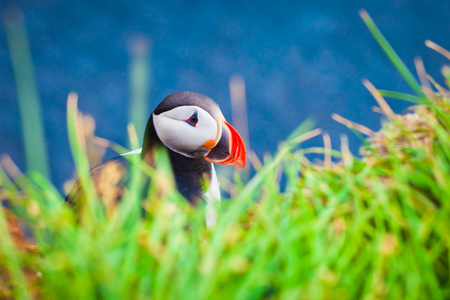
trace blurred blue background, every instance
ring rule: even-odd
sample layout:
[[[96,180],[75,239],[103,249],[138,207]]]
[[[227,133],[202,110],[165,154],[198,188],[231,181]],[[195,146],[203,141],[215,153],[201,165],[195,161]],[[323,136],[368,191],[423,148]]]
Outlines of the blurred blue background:
[[[365,8],[408,67],[415,73],[413,60],[416,55],[422,57],[429,73],[442,83],[439,69],[447,61],[438,54],[424,46],[424,40],[429,39],[449,49],[450,5],[449,0],[405,1],[209,1],[88,1],[24,0],[20,1],[1,1],[0,10],[12,4],[19,6],[24,12],[32,54],[36,79],[42,103],[45,133],[48,145],[52,180],[58,188],[72,175],[73,167],[66,130],[66,99],[70,91],[79,92],[79,109],[95,117],[97,124],[96,134],[123,145],[127,144],[126,128],[130,95],[129,88],[129,45],[132,38],[146,36],[153,45],[151,64],[153,75],[148,83],[151,87],[148,115],[165,96],[177,91],[186,90],[207,94],[218,102],[227,118],[231,119],[229,80],[234,73],[242,75],[246,83],[250,140],[252,148],[260,157],[265,152],[275,152],[278,142],[286,138],[293,129],[308,117],[313,117],[319,126],[331,134],[333,148],[339,148],[339,134],[344,133],[349,135],[351,149],[355,154],[361,143],[348,129],[332,120],[330,114],[336,113],[375,130],[380,128],[380,116],[371,110],[376,103],[360,81],[367,77],[377,88],[411,92],[384,55],[359,17],[358,9]],[[0,29],[0,153],[7,153],[24,170],[25,162],[17,97],[3,23]],[[395,112],[401,112],[409,104],[392,99],[390,103]],[[323,146],[322,138],[315,138],[304,146]]]

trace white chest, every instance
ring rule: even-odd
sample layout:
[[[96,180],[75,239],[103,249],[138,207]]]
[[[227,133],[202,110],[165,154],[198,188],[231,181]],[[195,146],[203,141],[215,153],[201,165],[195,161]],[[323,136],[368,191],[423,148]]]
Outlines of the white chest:
[[[220,207],[221,196],[220,193],[219,184],[213,163],[212,165],[211,180],[210,185],[208,189],[204,194],[204,198],[207,203],[205,210],[206,225],[209,230],[215,227],[217,219],[219,207]]]

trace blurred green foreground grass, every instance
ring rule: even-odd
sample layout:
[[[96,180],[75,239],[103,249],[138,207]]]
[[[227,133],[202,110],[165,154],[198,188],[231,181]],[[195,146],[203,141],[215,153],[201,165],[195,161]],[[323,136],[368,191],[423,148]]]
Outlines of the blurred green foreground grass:
[[[380,105],[379,110],[387,117],[382,130],[376,133],[335,115],[336,120],[368,135],[359,158],[351,156],[344,136],[340,151],[328,149],[299,149],[298,145],[306,139],[319,134],[308,122],[298,128],[273,157],[266,159],[253,178],[244,184],[235,176],[236,197],[222,204],[217,227],[211,231],[206,230],[204,223],[204,206],[191,207],[174,190],[167,159],[162,152],[156,170],[144,169],[145,176],[150,176],[153,181],[146,200],[140,200],[140,164],[136,161],[133,179],[119,207],[104,209],[88,179],[83,184],[87,197],[86,205],[78,217],[62,203],[62,197],[45,177],[36,172],[19,175],[11,162],[3,158],[0,174],[0,199],[8,201],[10,210],[0,210],[0,298],[89,299],[303,299],[450,299],[450,234],[450,93],[424,73],[420,60],[416,61],[421,85],[417,82],[387,43],[366,13],[362,12],[362,17],[382,48],[416,95],[410,95],[376,90],[368,81],[364,82]],[[76,100],[68,104],[68,126],[73,154],[79,174],[86,174],[89,167],[77,126]],[[383,96],[402,99],[419,103],[407,115],[395,115],[384,101]],[[36,241],[36,245],[26,245],[17,233],[12,213],[28,225]],[[304,156],[311,152],[325,153],[324,165],[311,164]],[[449,53],[429,41],[429,46],[444,55]],[[450,84],[449,67],[443,67],[446,84]],[[280,173],[286,178],[286,188],[280,189]],[[341,159],[340,163],[331,163],[331,155]],[[131,145],[138,143],[131,133]]]

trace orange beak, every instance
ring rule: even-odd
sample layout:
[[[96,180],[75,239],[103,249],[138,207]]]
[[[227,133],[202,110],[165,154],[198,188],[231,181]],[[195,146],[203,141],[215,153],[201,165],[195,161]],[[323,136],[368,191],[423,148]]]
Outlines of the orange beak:
[[[218,119],[219,130],[218,139],[214,148],[211,149],[211,150],[205,158],[207,161],[218,164],[228,165],[236,167],[245,168],[246,162],[246,152],[244,144],[242,139],[235,129],[222,117]]]

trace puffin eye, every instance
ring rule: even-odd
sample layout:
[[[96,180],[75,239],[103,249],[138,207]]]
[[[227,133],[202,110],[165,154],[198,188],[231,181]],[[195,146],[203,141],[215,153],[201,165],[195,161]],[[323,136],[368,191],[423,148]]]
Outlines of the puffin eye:
[[[185,122],[189,124],[190,125],[195,127],[197,125],[198,121],[198,119],[197,112],[194,112]]]

